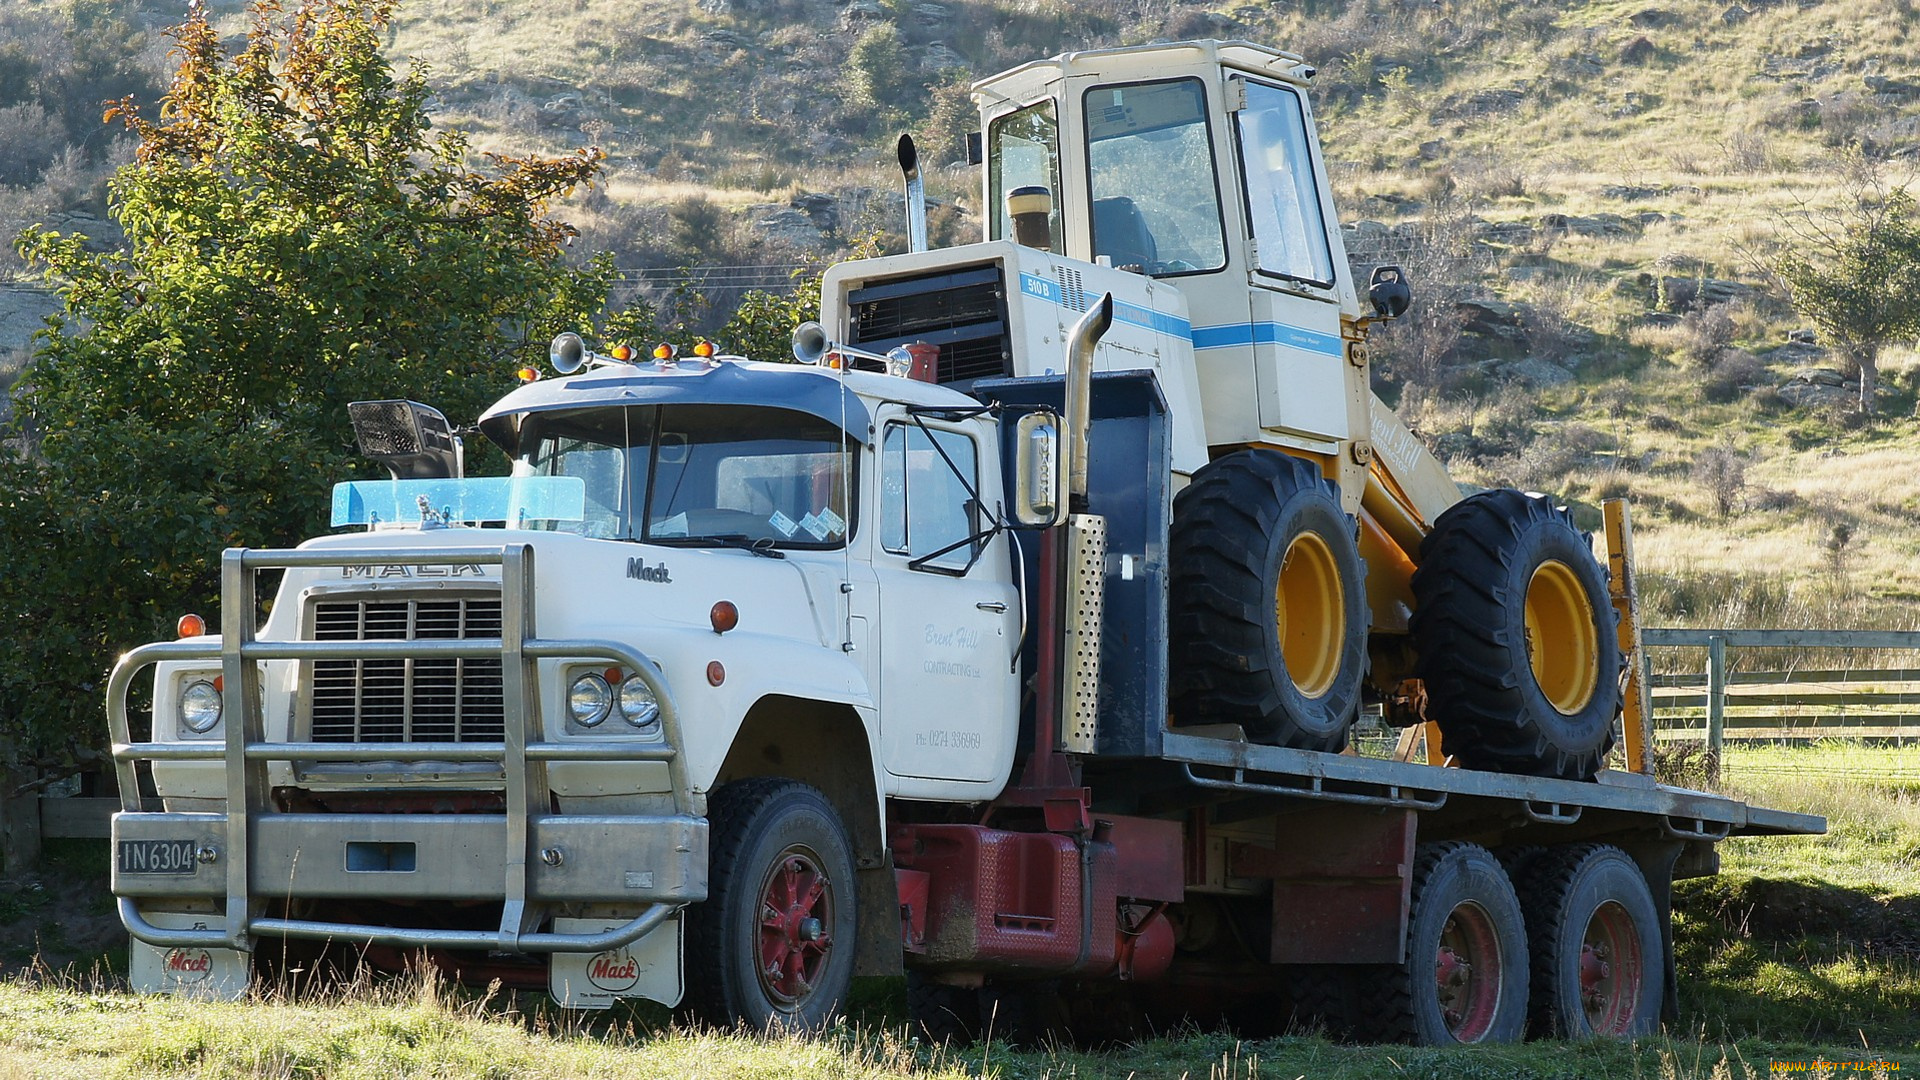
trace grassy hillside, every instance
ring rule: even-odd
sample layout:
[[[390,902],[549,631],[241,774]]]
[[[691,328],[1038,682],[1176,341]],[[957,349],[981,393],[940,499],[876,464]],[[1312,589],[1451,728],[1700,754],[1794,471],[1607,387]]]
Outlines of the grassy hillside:
[[[438,122],[472,130],[476,150],[512,153],[599,145],[609,153],[604,183],[566,209],[586,251],[611,249],[667,322],[715,327],[748,284],[777,284],[872,237],[899,244],[891,140],[910,129],[929,151],[936,239],[955,243],[978,235],[976,175],[954,161],[972,120],[969,80],[1059,50],[1198,36],[1244,37],[1300,51],[1320,67],[1313,96],[1354,262],[1401,261],[1415,282],[1416,312],[1377,340],[1378,387],[1465,481],[1545,490],[1583,506],[1622,493],[1635,500],[1651,623],[1910,626],[1920,586],[1920,429],[1920,355],[1903,347],[1886,358],[1878,421],[1850,416],[1846,363],[1808,335],[1763,266],[1773,244],[1799,241],[1860,191],[1903,185],[1920,165],[1920,23],[1909,0],[1605,0],[1299,0],[1221,5],[1178,0],[402,0],[389,40],[393,54],[429,65]],[[127,149],[83,116],[104,93],[156,94],[166,71],[158,31],[178,13],[158,0],[17,0],[0,13],[0,52],[25,59],[0,80],[0,140],[20,149],[0,172],[0,223],[47,220],[112,240],[103,179]],[[212,0],[224,29],[238,36],[247,19],[240,0]],[[22,361],[0,354],[0,381]]]

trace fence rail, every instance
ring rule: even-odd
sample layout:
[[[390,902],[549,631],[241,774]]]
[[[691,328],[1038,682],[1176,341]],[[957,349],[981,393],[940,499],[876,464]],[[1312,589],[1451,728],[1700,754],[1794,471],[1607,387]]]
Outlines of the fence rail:
[[[1706,649],[1704,671],[1655,673],[1650,653],[1643,659],[1660,739],[1669,742],[1701,737],[1717,759],[1727,740],[1806,741],[1828,738],[1920,739],[1920,668],[1781,668],[1772,649],[1851,649],[1920,651],[1920,631],[1649,628],[1642,635],[1649,647]],[[1767,649],[1772,670],[1730,671],[1728,649]]]

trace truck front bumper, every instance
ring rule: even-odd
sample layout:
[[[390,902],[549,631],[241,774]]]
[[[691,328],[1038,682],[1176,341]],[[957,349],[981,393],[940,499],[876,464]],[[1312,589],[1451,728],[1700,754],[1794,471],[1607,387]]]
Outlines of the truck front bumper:
[[[619,929],[592,935],[522,932],[519,924],[496,931],[449,930],[266,918],[229,912],[221,927],[189,930],[158,927],[140,914],[140,901],[218,900],[230,897],[225,813],[122,813],[115,816],[113,888],[131,936],[159,947],[242,947],[254,935],[355,941],[411,948],[474,948],[523,952],[598,952],[639,938],[679,906],[706,898],[707,822],[691,816],[541,816],[527,821],[528,849],[536,854],[522,865],[504,866],[503,853],[510,851],[508,816],[502,815],[259,814],[252,818],[253,853],[246,863],[246,896],[256,899],[519,900],[530,910],[557,904],[650,905]],[[190,860],[158,854],[180,849],[191,854]]]

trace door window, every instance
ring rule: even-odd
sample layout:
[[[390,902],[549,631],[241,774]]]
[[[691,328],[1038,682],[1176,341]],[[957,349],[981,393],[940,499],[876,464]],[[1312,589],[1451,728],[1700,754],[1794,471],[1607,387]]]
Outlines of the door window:
[[[973,492],[978,492],[977,457],[973,441],[962,433],[898,423],[888,426],[882,452],[880,515],[880,537],[884,550],[913,558],[916,568],[963,574],[976,558],[978,509]]]
[[[1009,193],[1024,187],[1044,187],[1053,200],[1049,220],[1053,253],[1063,255],[1058,127],[1053,104],[1049,99],[995,119],[989,129],[989,166],[991,210],[995,239],[1007,239],[1015,235],[1005,201]]]
[[[1246,107],[1236,115],[1249,214],[1261,273],[1327,286],[1333,283],[1332,262],[1307,138],[1304,112],[1299,95],[1290,89],[1248,81],[1246,85]]]

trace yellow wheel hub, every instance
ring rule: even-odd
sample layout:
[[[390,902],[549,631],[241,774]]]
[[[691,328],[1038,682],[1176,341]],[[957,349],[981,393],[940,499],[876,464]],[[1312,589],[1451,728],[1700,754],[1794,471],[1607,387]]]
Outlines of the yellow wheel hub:
[[[1575,571],[1562,561],[1550,560],[1541,564],[1530,578],[1525,601],[1525,625],[1530,665],[1535,681],[1554,708],[1563,715],[1576,715],[1590,702],[1597,688],[1599,643],[1593,608]]]
[[[1345,638],[1346,622],[1343,587],[1335,557],[1325,540],[1313,533],[1303,533],[1292,540],[1283,556],[1275,598],[1275,617],[1280,649],[1288,675],[1301,695],[1311,698],[1325,694],[1339,675]]]

